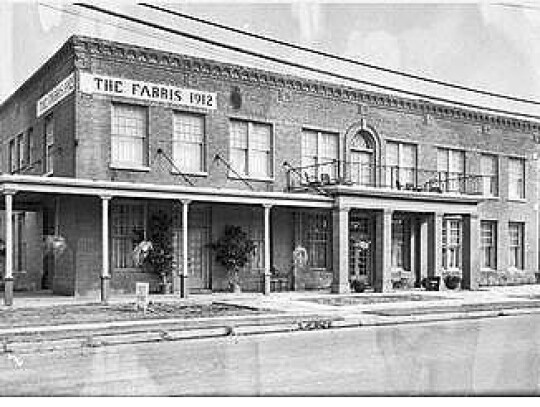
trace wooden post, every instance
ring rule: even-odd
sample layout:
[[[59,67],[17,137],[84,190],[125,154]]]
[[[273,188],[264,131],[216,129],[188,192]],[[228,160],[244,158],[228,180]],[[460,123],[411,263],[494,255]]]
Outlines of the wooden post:
[[[263,204],[264,212],[264,265],[263,288],[263,294],[267,295],[270,294],[271,289],[270,284],[271,277],[270,246],[270,211],[273,205],[267,204]]]
[[[13,205],[13,197],[15,193],[14,191],[4,191],[5,205],[5,215],[6,219],[5,224],[5,274],[4,278],[5,284],[5,288],[4,301],[6,306],[12,306],[13,302],[13,284],[14,286],[13,277],[13,229],[12,225]]]
[[[109,203],[112,197],[110,196],[101,196],[102,208],[102,261],[101,284],[101,303],[107,303],[109,297],[110,285],[109,256]]]
[[[181,288],[180,290],[181,298],[187,298],[188,296],[188,243],[188,213],[189,205],[191,201],[187,200],[182,200],[182,272],[180,276],[181,280]]]

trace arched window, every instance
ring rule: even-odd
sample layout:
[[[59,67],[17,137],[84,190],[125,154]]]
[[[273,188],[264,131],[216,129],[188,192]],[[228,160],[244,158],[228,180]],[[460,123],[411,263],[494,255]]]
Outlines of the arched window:
[[[351,180],[353,184],[367,186],[375,186],[375,168],[376,164],[375,155],[375,143],[370,133],[364,130],[360,130],[352,139],[350,145],[350,166]]]

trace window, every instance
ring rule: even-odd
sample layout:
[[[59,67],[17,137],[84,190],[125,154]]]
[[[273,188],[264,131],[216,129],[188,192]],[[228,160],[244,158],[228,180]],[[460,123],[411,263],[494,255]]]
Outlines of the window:
[[[9,143],[9,172],[12,174],[17,172],[18,170],[19,159],[18,158],[17,144],[15,139],[11,139]]]
[[[111,157],[112,165],[130,167],[139,167],[148,165],[147,154],[147,109],[141,106],[118,104],[114,104],[112,108],[111,150]]]
[[[307,130],[302,130],[302,151],[301,164],[304,172],[310,180],[321,181],[322,174],[328,174],[331,180],[337,179],[337,170],[336,163],[338,159],[338,136],[337,134]]]
[[[376,165],[375,154],[375,144],[370,133],[362,130],[351,140],[350,151],[350,161],[351,183],[364,186],[374,186],[375,184]]]
[[[112,228],[111,232],[112,238],[112,265],[113,269],[128,269],[136,267],[133,257],[133,250],[138,243],[146,237],[146,205],[139,203],[124,203],[112,205],[111,212],[111,222]]]
[[[21,171],[25,168],[26,164],[26,156],[27,152],[26,147],[26,142],[24,134],[20,134],[17,138],[18,161],[18,167],[19,171]]]
[[[386,162],[387,186],[398,189],[410,186],[416,186],[417,162],[417,150],[416,145],[393,142],[388,142],[386,149]]]
[[[48,116],[45,120],[45,173],[52,173],[54,169],[54,137],[54,122],[52,116]]]
[[[483,183],[483,194],[487,196],[498,196],[498,163],[497,156],[485,154],[482,154],[481,158],[481,162]]]
[[[328,213],[316,212],[311,213],[302,213],[302,229],[303,233],[302,240],[308,254],[308,263],[312,268],[323,269],[331,269],[331,225]]]
[[[462,263],[461,261],[462,257],[462,223],[461,219],[451,218],[445,218],[443,221],[442,239],[443,263],[443,268],[446,270],[454,270],[461,269]]]
[[[273,175],[272,145],[271,134],[271,126],[266,124],[235,120],[231,120],[230,125],[230,157],[231,165],[238,174],[245,176],[256,178],[271,178]]]
[[[525,162],[523,159],[515,158],[509,158],[509,199],[525,199]]]
[[[173,159],[176,166],[183,172],[192,173],[205,172],[204,153],[204,136],[205,132],[204,121],[204,116],[186,113],[173,113]]]
[[[481,267],[483,268],[495,270],[497,267],[497,221],[481,221],[481,246],[482,260]]]
[[[409,218],[394,218],[392,221],[392,250],[391,248],[392,266],[393,269],[410,270],[410,250],[411,228],[411,223]]]
[[[27,133],[27,140],[26,144],[28,148],[27,149],[27,163],[30,168],[32,168],[35,164],[35,156],[34,158],[35,150],[35,138],[33,133],[33,129],[34,128],[30,127]]]
[[[465,152],[460,150],[454,150],[443,148],[439,148],[438,151],[437,163],[439,179],[441,183],[441,188],[446,191],[455,192],[465,192]]]
[[[513,269],[523,269],[523,258],[524,228],[524,224],[519,222],[509,222],[509,267]]]

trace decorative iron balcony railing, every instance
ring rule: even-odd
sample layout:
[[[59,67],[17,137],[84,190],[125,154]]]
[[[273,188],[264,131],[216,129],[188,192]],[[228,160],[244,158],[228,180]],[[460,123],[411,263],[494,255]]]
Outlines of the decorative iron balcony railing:
[[[421,169],[413,167],[385,166],[371,165],[358,162],[347,162],[335,160],[319,164],[300,167],[292,167],[287,165],[288,189],[292,191],[311,189],[320,189],[328,186],[343,185],[420,192],[445,193],[472,195],[481,195],[486,188],[489,194],[495,181],[491,176]]]

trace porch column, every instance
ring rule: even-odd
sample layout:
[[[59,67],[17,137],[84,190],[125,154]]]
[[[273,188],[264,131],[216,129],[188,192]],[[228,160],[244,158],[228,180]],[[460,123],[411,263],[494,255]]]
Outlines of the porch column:
[[[473,214],[463,216],[463,276],[463,287],[472,290],[477,290],[480,273],[479,250],[480,246],[479,242],[480,236],[479,227],[480,229],[479,219],[477,214]]]
[[[384,209],[376,214],[376,218],[375,259],[375,270],[374,288],[376,292],[387,292],[392,289],[391,266],[391,251],[392,243],[391,239],[393,210],[389,209]]]
[[[108,301],[110,289],[110,282],[109,257],[110,257],[109,250],[109,203],[112,197],[110,196],[101,196],[102,210],[102,262],[101,285],[101,302],[105,303]]]
[[[180,276],[181,282],[180,292],[181,298],[187,298],[188,296],[188,235],[188,213],[189,205],[191,201],[187,200],[182,200],[182,271]]]
[[[437,212],[432,214],[428,218],[428,234],[427,238],[428,242],[427,265],[427,273],[428,277],[432,277],[437,276],[441,277],[440,286],[441,290],[444,286],[442,279],[443,264],[442,261],[442,234],[444,213]]]
[[[5,205],[5,272],[4,279],[5,285],[4,302],[6,306],[12,306],[13,302],[13,229],[12,225],[13,205],[13,197],[16,193],[13,191],[4,191]]]
[[[332,293],[350,293],[349,276],[349,215],[350,207],[338,206],[332,210],[332,250],[333,272]]]
[[[270,238],[270,213],[272,206],[271,204],[263,204],[264,212],[264,265],[263,288],[263,294],[267,295],[270,294],[271,289],[270,285],[271,275],[271,260],[270,247],[271,243]]]

